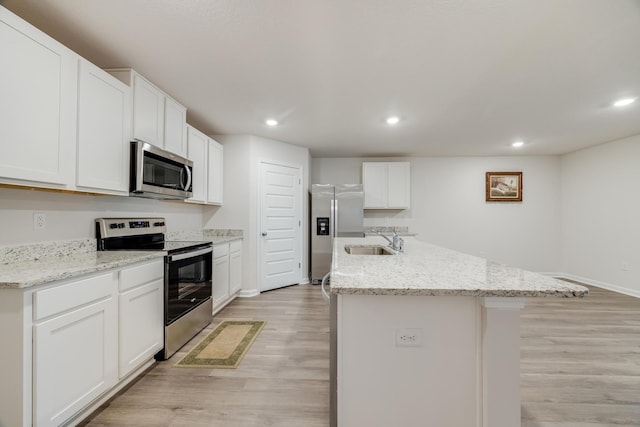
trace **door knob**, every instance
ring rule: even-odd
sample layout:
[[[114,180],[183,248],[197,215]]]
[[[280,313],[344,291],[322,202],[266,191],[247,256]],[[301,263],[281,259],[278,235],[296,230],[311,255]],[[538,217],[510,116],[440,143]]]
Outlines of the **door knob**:
[[[263,236],[267,236],[267,232],[262,232],[261,235]]]

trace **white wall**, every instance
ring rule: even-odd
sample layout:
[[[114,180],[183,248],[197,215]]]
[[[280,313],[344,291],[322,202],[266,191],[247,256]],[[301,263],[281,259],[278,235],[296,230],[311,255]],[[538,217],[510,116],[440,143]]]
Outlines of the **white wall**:
[[[411,162],[411,209],[387,211],[381,210],[367,210],[365,214],[365,226],[408,226],[410,232],[418,233],[420,239],[439,245],[534,271],[545,272],[556,272],[560,266],[559,256],[560,192],[560,159],[556,156],[534,157],[423,157],[387,159],[355,158],[313,158],[311,183],[361,183],[361,161],[391,160]],[[485,203],[485,175],[486,171],[523,171],[523,203]]]
[[[201,228],[203,222],[202,207],[181,202],[152,200],[133,197],[99,196],[29,190],[0,188],[0,245],[10,245],[60,240],[95,238],[94,219],[100,217],[147,216],[157,216],[166,217],[168,231],[181,231]],[[33,230],[33,216],[35,212],[46,214],[46,230]]]
[[[302,261],[300,282],[307,280],[308,266],[308,197],[310,162],[310,157],[308,149],[252,135],[221,135],[213,137],[224,146],[224,205],[216,210],[205,210],[205,228],[235,228],[244,230],[243,255],[243,283],[242,294],[247,295],[256,294],[259,290],[259,253],[261,245],[259,223],[260,163],[264,161],[294,166],[301,168],[303,180],[302,185],[302,240],[301,245]]]
[[[562,177],[562,209],[561,218],[562,240],[561,250],[563,271],[578,278],[585,278],[594,283],[640,296],[640,134],[632,137],[567,154],[561,157]]]

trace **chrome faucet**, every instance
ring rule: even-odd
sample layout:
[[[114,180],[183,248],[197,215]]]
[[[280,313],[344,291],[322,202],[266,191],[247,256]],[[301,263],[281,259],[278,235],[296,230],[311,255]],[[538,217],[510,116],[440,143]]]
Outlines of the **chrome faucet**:
[[[376,229],[374,231],[379,235],[386,239],[389,243],[389,245],[392,249],[396,251],[403,252],[404,250],[404,240],[399,236],[395,230],[394,228],[392,232],[393,234],[392,238],[390,238],[382,233],[380,230]]]

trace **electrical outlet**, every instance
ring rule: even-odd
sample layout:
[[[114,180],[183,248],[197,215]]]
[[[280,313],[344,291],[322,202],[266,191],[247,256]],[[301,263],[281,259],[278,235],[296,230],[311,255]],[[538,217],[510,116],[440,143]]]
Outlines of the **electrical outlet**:
[[[396,347],[422,347],[422,328],[395,328],[395,343]]]
[[[33,218],[33,229],[36,230],[41,230],[46,228],[46,215],[43,213],[34,213]]]

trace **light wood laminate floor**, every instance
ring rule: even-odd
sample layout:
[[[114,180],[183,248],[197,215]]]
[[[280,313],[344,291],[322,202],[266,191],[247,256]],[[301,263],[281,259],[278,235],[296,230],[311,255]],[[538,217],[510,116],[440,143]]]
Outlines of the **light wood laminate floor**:
[[[591,427],[640,426],[640,299],[589,286],[590,295],[583,299],[534,298],[528,300],[521,316],[521,361],[522,427]]]
[[[102,426],[239,427],[262,426],[328,427],[329,411],[328,381],[329,361],[328,307],[321,297],[319,286],[303,285],[268,292],[253,298],[238,298],[216,316],[213,323],[168,361],[158,363],[142,377],[96,412],[83,425],[94,427]],[[584,299],[563,299],[549,298],[529,299],[521,317],[522,427],[587,427],[640,426],[640,299],[590,287],[591,295]],[[246,319],[267,320],[267,324],[239,367],[233,370],[172,367],[179,358],[224,319]]]

